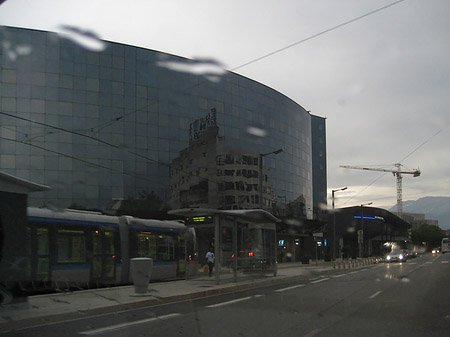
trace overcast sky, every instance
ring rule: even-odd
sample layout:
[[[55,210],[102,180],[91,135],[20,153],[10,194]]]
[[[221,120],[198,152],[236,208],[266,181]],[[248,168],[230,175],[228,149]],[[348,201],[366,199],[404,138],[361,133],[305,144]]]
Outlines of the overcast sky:
[[[342,169],[340,165],[391,169],[398,161],[410,170],[420,168],[422,176],[403,175],[403,200],[413,200],[426,196],[450,196],[450,0],[405,0],[382,10],[298,44],[273,55],[240,68],[236,72],[271,87],[287,96],[314,114],[327,118],[328,183],[329,190],[347,186],[348,190],[337,193],[336,207],[352,206],[370,202],[377,207],[390,207],[396,204],[396,179],[389,173]],[[140,0],[119,1],[103,0],[8,0],[0,6],[0,25],[14,26],[54,31],[61,25],[71,25],[94,31],[103,39],[162,51],[190,58],[209,57],[221,62],[228,69],[234,69],[258,58],[347,22],[395,2],[394,0],[251,0],[202,1]]]

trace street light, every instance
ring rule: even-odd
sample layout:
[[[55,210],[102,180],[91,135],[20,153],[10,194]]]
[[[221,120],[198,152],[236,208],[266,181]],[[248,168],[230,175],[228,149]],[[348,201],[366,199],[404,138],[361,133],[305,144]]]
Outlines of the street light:
[[[368,206],[374,203],[372,202],[368,202],[370,203],[361,204],[361,229],[362,233],[361,234],[361,238],[362,242],[359,244],[360,248],[359,250],[360,252],[360,257],[362,257],[362,253],[365,251],[364,238],[364,206]]]
[[[263,201],[262,203],[263,197],[263,185],[262,187],[263,181],[263,157],[268,155],[275,154],[275,155],[280,153],[283,152],[283,149],[278,149],[278,150],[262,154],[259,154],[259,208],[262,209],[263,205]]]
[[[332,190],[332,202],[333,220],[333,248],[332,259],[334,262],[335,258],[335,248],[336,244],[335,235],[335,226],[336,228],[335,221],[335,204],[334,199],[335,192],[347,190],[347,187],[345,187],[343,188]]]

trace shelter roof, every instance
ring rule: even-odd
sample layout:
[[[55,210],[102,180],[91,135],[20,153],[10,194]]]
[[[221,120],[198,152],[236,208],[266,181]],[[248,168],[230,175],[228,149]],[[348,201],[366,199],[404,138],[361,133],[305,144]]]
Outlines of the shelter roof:
[[[187,208],[183,209],[172,210],[167,213],[173,215],[177,215],[187,217],[214,215],[230,216],[231,217],[248,222],[259,223],[267,223],[280,222],[281,220],[274,216],[270,213],[264,210],[260,209],[234,210],[224,210],[204,208]]]
[[[33,192],[46,191],[50,189],[50,187],[32,182],[24,179],[19,178],[4,172],[0,171],[0,191],[13,193],[26,194]]]

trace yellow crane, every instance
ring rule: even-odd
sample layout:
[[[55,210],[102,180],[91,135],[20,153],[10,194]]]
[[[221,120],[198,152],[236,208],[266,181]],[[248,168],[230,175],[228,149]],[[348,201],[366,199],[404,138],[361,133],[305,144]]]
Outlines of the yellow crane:
[[[401,218],[403,213],[402,196],[402,174],[411,174],[415,177],[419,177],[422,172],[418,169],[410,171],[408,170],[403,170],[401,164],[398,163],[394,165],[397,169],[393,169],[371,168],[354,166],[344,165],[339,166],[348,169],[353,169],[373,171],[387,172],[391,172],[396,177],[397,195],[397,212],[399,217]]]

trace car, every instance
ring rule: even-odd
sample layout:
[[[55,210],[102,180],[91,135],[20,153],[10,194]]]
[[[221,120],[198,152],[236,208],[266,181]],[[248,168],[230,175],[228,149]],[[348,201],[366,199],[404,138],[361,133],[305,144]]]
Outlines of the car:
[[[407,255],[404,250],[394,250],[390,252],[386,258],[386,262],[390,263],[391,262],[406,262],[407,258]]]
[[[433,255],[441,253],[440,252],[440,247],[436,247],[438,248],[434,248],[432,251],[432,253]]]

